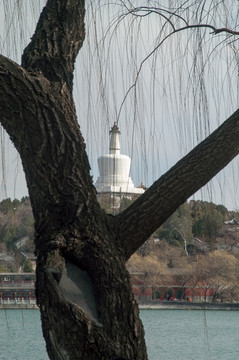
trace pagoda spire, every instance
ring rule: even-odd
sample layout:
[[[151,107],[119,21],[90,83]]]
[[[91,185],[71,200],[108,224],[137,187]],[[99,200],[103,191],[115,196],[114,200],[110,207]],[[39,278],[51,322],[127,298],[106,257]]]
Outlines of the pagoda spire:
[[[120,154],[120,139],[119,137],[120,133],[119,128],[116,122],[114,122],[114,124],[111,129],[109,133],[110,135],[110,141],[109,150],[110,154]]]

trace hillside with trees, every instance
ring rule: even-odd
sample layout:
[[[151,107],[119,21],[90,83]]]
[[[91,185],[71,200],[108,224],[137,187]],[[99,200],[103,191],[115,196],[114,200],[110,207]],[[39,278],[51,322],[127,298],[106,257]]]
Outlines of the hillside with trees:
[[[224,224],[234,218],[239,220],[239,212],[227,210],[225,206],[198,200],[198,201],[191,200],[188,204],[188,201],[178,208],[154,234],[153,237],[166,242],[168,246],[179,247],[185,250],[185,245],[188,246],[193,238],[200,239],[209,249],[213,250],[217,243],[223,242],[228,243],[235,243],[237,239],[236,234],[232,234],[228,231],[229,227]],[[0,252],[4,252],[8,254],[15,250],[14,243],[22,237],[27,235],[30,240],[27,246],[28,251],[33,251],[34,229],[34,221],[29,197],[24,197],[20,200],[16,199],[12,200],[9,198],[5,199],[0,202]],[[145,256],[150,249],[150,243],[152,243],[152,237],[137,251]],[[133,202],[128,199],[123,199],[120,206],[124,209]],[[110,208],[107,208],[108,212],[110,212]]]
[[[128,269],[132,276],[140,273],[144,284],[143,288],[152,288],[152,298],[158,298],[160,293],[156,286],[164,284],[176,284],[182,289],[180,294],[183,294],[185,287],[189,285],[195,288],[199,284],[206,289],[211,286],[215,289],[213,300],[221,299],[229,301],[233,299],[239,300],[239,226],[236,221],[239,217],[239,212],[228,211],[223,205],[218,205],[204,201],[191,201],[183,204],[139,249],[130,259],[128,263]],[[8,198],[0,202],[0,253],[15,259],[14,263],[5,259],[0,258],[0,272],[18,271],[20,265],[24,271],[32,271],[30,262],[26,259],[19,260],[18,255],[22,249],[17,249],[16,244],[19,239],[27,237],[28,241],[24,243],[24,252],[29,253],[34,252],[34,221],[29,197],[25,197],[20,200],[16,199],[12,200]],[[122,202],[122,206],[127,207],[132,202],[128,199]]]
[[[24,250],[25,253],[30,253],[34,252],[34,221],[29,197],[24,197],[20,200],[16,199],[12,200],[9,198],[5,199],[0,202],[0,252],[1,256],[0,265],[0,271],[5,272],[18,271],[21,265],[26,272],[32,269],[28,260],[23,258],[19,258],[19,253]]]
[[[235,211],[229,211],[222,205],[217,205],[211,202],[203,201],[197,201],[191,200],[188,204],[187,202],[177,209],[171,217],[155,232],[155,236],[165,240],[170,244],[178,246],[184,246],[185,243],[189,244],[192,238],[197,238],[204,242],[212,251],[217,241],[219,241],[219,237],[225,236],[225,240],[227,243],[227,228],[224,223],[234,219],[239,219],[239,213]]]
[[[133,280],[137,282],[140,278],[141,296],[149,287],[152,292],[152,299],[158,298],[166,294],[161,289],[165,287],[171,293],[170,286],[177,287],[175,296],[181,299],[185,298],[184,294],[187,287],[191,288],[193,292],[195,288],[200,288],[206,299],[206,294],[209,289],[213,289],[212,301],[239,301],[239,224],[236,219],[239,219],[239,212],[228,211],[223,205],[218,205],[204,201],[191,201],[182,205],[154,234],[128,261],[128,269],[132,276]]]

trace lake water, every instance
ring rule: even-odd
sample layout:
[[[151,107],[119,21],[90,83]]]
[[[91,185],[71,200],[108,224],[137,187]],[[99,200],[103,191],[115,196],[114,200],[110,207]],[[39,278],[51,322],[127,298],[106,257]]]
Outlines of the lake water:
[[[149,360],[158,360],[162,359],[171,360],[239,360],[239,312],[237,311],[169,310],[141,310],[141,316],[145,329]],[[41,331],[39,310],[0,310],[0,360],[48,360],[44,342]]]
[[[149,360],[157,360],[161,359],[172,360],[239,360],[239,311],[193,310],[141,310],[141,318],[144,323]]]

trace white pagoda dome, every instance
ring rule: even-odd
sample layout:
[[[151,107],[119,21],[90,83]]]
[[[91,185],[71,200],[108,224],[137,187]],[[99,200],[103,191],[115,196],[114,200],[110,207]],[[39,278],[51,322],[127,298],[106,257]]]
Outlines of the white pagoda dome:
[[[132,180],[129,175],[130,171],[131,160],[128,156],[120,154],[120,132],[116,122],[115,122],[109,133],[110,137],[109,154],[104,155],[98,158],[98,164],[100,176],[98,178],[95,184],[96,189],[98,193],[116,193],[124,195],[132,195],[136,194],[140,195],[144,192],[144,188],[135,188]]]

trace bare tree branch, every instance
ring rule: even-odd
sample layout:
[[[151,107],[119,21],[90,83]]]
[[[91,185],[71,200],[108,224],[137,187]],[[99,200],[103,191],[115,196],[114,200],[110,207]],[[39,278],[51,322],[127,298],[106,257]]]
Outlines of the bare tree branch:
[[[196,147],[186,156],[182,159],[157,181],[127,209],[115,217],[115,226],[118,232],[118,240],[125,249],[126,258],[129,258],[158,227],[182,204],[193,194],[210,180],[234,158],[239,152],[238,138],[239,134],[239,109],[235,113],[207,138]]]
[[[173,30],[167,34],[142,61],[136,74],[134,82],[129,88],[126,93],[123,99],[118,113],[117,120],[119,119],[124,104],[129,94],[133,88],[135,88],[138,81],[139,76],[142,70],[144,64],[151,56],[155,54],[165,41],[173,35],[180,32],[192,29],[200,29],[198,28],[210,29],[213,31],[210,33],[216,35],[220,33],[224,33],[229,34],[234,36],[238,36],[239,32],[225,27],[221,28],[217,28],[213,25],[200,23],[201,24],[194,24],[190,25],[185,19],[176,12],[172,12],[166,9],[160,8],[143,6],[141,7],[131,9],[127,9],[127,13],[125,13],[120,17],[124,18],[129,15],[132,15],[136,17],[142,17],[148,16],[153,13],[165,19],[166,23],[169,23]],[[172,18],[176,18],[176,20],[180,20],[186,25],[177,27],[175,23],[172,20]],[[140,12],[143,12],[143,15],[140,15]]]
[[[233,35],[239,35],[239,31],[235,31],[231,29],[225,27],[221,28],[216,28],[216,27],[209,24],[192,24],[190,25],[186,19],[182,16],[181,16],[177,13],[178,9],[174,12],[167,9],[154,7],[140,6],[142,7],[133,8],[131,9],[127,9],[128,13],[124,15],[133,15],[137,17],[144,17],[154,13],[154,14],[158,15],[162,17],[170,24],[174,31],[179,31],[190,28],[197,28],[201,27],[213,29],[213,33],[217,34],[223,32],[229,33]],[[176,18],[176,20],[181,20],[185,25],[185,26],[177,28],[175,24],[172,22],[172,18]],[[139,13],[143,13],[142,15]]]

